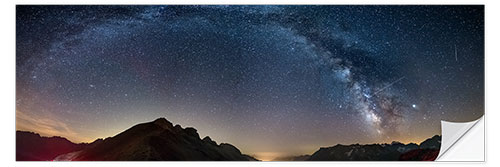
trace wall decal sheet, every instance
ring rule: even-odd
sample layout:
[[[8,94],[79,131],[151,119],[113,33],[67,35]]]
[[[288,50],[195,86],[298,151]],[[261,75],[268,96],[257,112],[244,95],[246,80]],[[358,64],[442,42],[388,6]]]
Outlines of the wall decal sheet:
[[[16,161],[308,161],[434,161],[440,154],[443,139],[449,139],[449,134],[442,134],[442,120],[453,122],[471,122],[484,116],[484,5],[277,5],[58,5],[17,5],[16,11]]]

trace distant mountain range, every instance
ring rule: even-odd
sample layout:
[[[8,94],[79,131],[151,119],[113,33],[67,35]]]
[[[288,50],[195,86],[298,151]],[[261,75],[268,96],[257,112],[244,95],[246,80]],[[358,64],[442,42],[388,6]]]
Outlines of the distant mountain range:
[[[49,161],[53,160],[60,161],[259,161],[252,157],[241,153],[239,149],[230,144],[224,143],[218,144],[208,136],[201,139],[196,129],[189,127],[183,128],[179,125],[174,125],[164,118],[160,118],[152,122],[148,122],[136,125],[115,136],[104,139],[99,139],[91,143],[85,143],[75,144],[64,138],[60,137],[44,137],[32,132],[16,131],[16,161]],[[426,140],[418,145],[413,143],[407,144],[396,142],[389,144],[374,144],[362,145],[358,144],[348,145],[336,145],[332,147],[321,148],[311,155],[292,156],[284,157],[278,157],[273,161],[383,161],[406,160],[412,161],[433,160],[436,158],[439,152],[441,137],[437,135]]]
[[[372,144],[362,145],[358,144],[348,145],[338,145],[331,147],[321,148],[310,156],[307,160],[312,161],[385,161],[408,160],[417,161],[428,160],[433,161],[438,155],[441,142],[441,136],[437,135],[424,141],[418,145],[414,143],[407,144],[403,144],[399,142],[393,142],[390,144]]]
[[[441,136],[437,135],[424,141],[418,145],[414,143],[407,144],[403,144],[399,142],[393,142],[390,144],[372,144],[362,145],[358,144],[346,145],[337,145],[330,147],[321,148],[317,151],[310,155],[288,156],[275,158],[273,161],[431,161],[435,160],[439,153]]]

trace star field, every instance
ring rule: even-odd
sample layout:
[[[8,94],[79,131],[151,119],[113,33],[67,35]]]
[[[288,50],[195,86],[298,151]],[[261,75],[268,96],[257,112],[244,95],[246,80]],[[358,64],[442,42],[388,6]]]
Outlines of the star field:
[[[195,127],[202,136],[208,135],[216,141],[232,143],[244,153],[257,156],[265,154],[282,155],[310,154],[322,146],[356,143],[418,142],[440,132],[440,120],[455,121],[471,121],[484,115],[484,6],[273,6],[16,6],[16,129],[29,130],[46,135],[60,135],[76,142],[88,142],[99,138],[112,136],[138,123],[165,117],[175,124]]]

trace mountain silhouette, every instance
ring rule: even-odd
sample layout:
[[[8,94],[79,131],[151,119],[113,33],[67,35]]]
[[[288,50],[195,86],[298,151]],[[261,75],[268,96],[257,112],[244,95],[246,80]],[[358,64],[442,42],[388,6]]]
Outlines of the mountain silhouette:
[[[97,144],[79,151],[74,152],[61,155],[55,158],[55,160],[64,161],[254,161],[256,159],[247,155],[241,154],[240,150],[230,144],[224,143],[218,144],[209,137],[201,139],[196,129],[188,127],[183,129],[180,125],[174,125],[164,118],[160,118],[155,121],[136,125],[125,131],[113,137],[107,138]]]
[[[427,139],[420,144],[419,147],[421,149],[440,149],[441,143],[441,136],[437,135],[436,135],[431,138]]]
[[[412,150],[402,154],[399,159],[401,161],[434,161],[437,157],[439,155],[439,151],[441,143],[441,136],[436,135],[424,141],[419,145],[419,149]]]
[[[32,132],[16,131],[16,161],[49,161],[53,160],[60,161],[259,161],[252,157],[241,153],[239,149],[230,144],[224,143],[218,144],[207,136],[201,139],[196,129],[189,127],[183,128],[179,125],[174,125],[164,118],[159,118],[154,121],[145,123],[138,124],[115,136],[104,139],[98,139],[91,143],[84,143],[76,144],[62,137],[57,136],[53,137],[44,137]],[[331,147],[324,147],[315,152],[311,155],[289,156],[275,158],[274,161],[393,161],[397,160],[404,161],[430,161],[435,160],[438,154],[441,143],[441,136],[437,135],[428,139],[417,145],[416,143],[405,144],[398,142],[393,142],[389,144],[370,144],[362,145],[358,144],[346,145],[339,144]]]
[[[90,144],[85,143],[77,144],[70,141],[65,138],[56,136],[54,137],[43,137],[36,133],[23,131],[16,131],[16,161],[49,161],[55,159],[59,155],[81,150],[89,146]]]
[[[426,140],[419,145],[413,143],[407,144],[403,144],[399,142],[393,142],[390,144],[372,144],[362,145],[358,144],[348,145],[341,145],[339,144],[332,147],[321,148],[310,156],[309,161],[385,161],[408,160],[413,161],[434,160],[438,155],[440,146],[441,136],[436,135]]]

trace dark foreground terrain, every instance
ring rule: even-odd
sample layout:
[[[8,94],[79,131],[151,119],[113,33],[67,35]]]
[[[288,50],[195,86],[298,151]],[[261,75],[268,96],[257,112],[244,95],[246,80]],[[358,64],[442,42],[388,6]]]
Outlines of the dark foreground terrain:
[[[196,129],[189,127],[183,128],[179,125],[174,125],[164,118],[160,118],[154,121],[136,125],[115,136],[104,139],[99,139],[91,143],[84,143],[76,144],[62,137],[43,137],[38,134],[32,132],[16,131],[16,161],[50,161],[54,160],[59,161],[257,161],[257,159],[241,153],[241,151],[233,145],[225,143],[218,144],[207,136],[201,139]],[[399,161],[431,161],[435,160],[439,153],[441,137],[437,135],[419,144],[412,143],[408,144],[404,144],[397,142],[393,142],[390,144],[372,144],[362,145],[358,144],[348,145],[338,145],[322,148],[310,155],[293,156],[276,158],[275,161]]]

